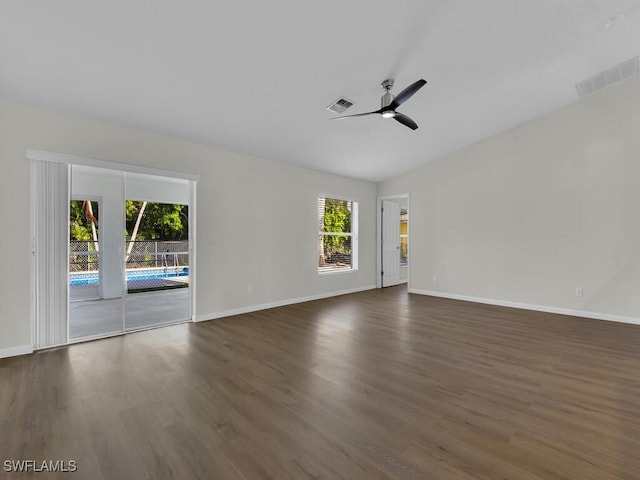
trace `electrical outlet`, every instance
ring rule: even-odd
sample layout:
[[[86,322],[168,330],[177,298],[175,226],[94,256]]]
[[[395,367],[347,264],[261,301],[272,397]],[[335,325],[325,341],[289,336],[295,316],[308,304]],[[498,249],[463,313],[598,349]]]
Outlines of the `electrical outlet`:
[[[247,290],[248,294],[252,294],[253,290],[253,288],[251,284],[249,284],[247,288]]]
[[[437,275],[435,274],[433,274],[433,281],[434,283],[437,282]]]
[[[583,288],[581,287],[576,287],[576,292],[575,290],[576,297],[583,297]]]

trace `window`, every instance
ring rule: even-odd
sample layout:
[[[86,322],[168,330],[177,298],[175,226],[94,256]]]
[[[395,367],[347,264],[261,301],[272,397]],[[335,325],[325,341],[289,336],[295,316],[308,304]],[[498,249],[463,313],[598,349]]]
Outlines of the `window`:
[[[408,267],[408,214],[406,209],[401,209],[400,212],[400,266]]]
[[[318,273],[327,273],[357,270],[357,242],[358,202],[324,197],[318,197],[318,225],[319,229],[318,244]]]

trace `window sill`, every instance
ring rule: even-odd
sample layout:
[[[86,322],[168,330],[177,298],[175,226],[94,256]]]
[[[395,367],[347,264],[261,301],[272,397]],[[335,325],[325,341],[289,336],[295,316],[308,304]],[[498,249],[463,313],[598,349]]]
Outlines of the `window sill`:
[[[319,270],[318,275],[321,276],[328,276],[341,275],[353,273],[357,273],[359,271],[356,269],[346,269],[344,270],[340,270],[332,271],[320,272]]]

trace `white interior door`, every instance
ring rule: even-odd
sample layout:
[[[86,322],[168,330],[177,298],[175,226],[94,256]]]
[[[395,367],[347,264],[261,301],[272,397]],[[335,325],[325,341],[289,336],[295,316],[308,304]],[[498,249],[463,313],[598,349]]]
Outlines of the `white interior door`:
[[[392,201],[383,200],[381,216],[382,218],[382,287],[386,287],[399,284],[400,282],[400,205]]]

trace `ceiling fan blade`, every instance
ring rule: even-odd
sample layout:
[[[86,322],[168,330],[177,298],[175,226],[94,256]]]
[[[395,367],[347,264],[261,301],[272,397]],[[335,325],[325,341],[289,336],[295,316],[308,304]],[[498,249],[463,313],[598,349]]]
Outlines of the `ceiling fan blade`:
[[[396,112],[395,116],[393,118],[404,125],[412,129],[413,130],[417,130],[418,126],[412,119],[402,113]]]
[[[377,111],[362,113],[344,116],[338,117],[333,117],[329,119],[343,119],[348,118],[357,117],[375,114],[379,114],[383,111],[381,110],[377,110]]]
[[[388,107],[394,110],[405,102],[427,83],[424,79],[420,79],[407,87],[396,96]]]

